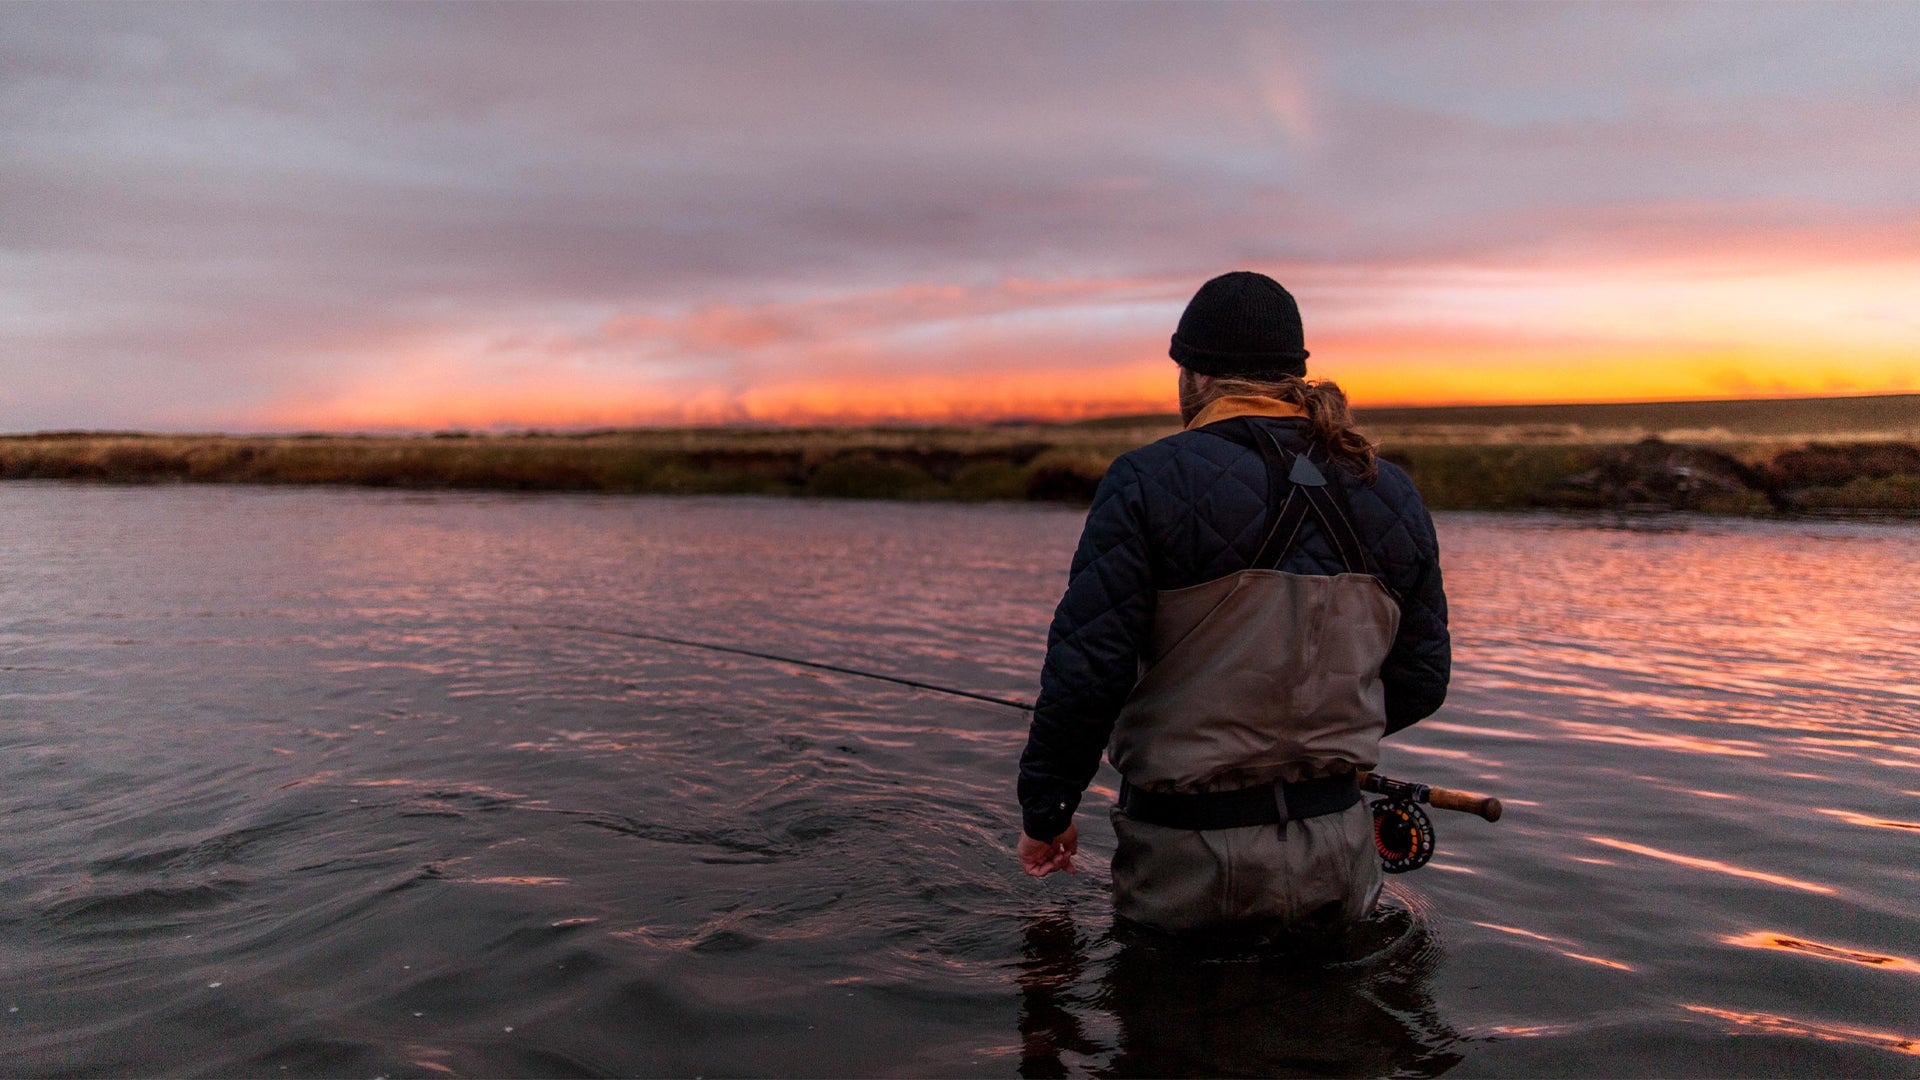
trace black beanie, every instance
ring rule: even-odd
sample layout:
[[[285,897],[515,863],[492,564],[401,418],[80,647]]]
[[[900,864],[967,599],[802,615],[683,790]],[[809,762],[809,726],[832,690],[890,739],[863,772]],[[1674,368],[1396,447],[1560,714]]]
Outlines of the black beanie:
[[[1303,346],[1303,330],[1295,298],[1275,280],[1256,272],[1236,271],[1213,278],[1200,288],[1183,312],[1168,353],[1179,365],[1206,376],[1254,375],[1279,372],[1305,377],[1308,352]]]

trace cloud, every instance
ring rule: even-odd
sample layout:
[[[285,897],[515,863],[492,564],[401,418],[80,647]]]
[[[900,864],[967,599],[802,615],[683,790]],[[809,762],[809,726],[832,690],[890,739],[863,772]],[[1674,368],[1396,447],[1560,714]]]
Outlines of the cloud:
[[[95,4],[0,7],[0,351],[0,428],[320,423],[365,402],[463,398],[468,423],[507,422],[513,403],[592,403],[593,423],[665,416],[692,400],[717,417],[770,400],[820,403],[894,377],[917,409],[989,410],[1044,399],[1013,360],[1043,367],[1064,412],[1093,407],[1091,366],[1157,363],[1182,299],[1204,277],[1235,266],[1267,269],[1297,287],[1313,327],[1349,340],[1494,306],[1472,326],[1536,344],[1572,333],[1535,287],[1502,287],[1499,274],[1540,282],[1576,270],[1594,287],[1637,275],[1782,273],[1799,264],[1909,274],[1920,245],[1911,176],[1920,170],[1920,79],[1902,46],[1920,30],[1916,9],[1267,6],[681,5],[197,6]],[[1879,311],[1903,301],[1874,283]],[[399,424],[403,409],[360,409]]]

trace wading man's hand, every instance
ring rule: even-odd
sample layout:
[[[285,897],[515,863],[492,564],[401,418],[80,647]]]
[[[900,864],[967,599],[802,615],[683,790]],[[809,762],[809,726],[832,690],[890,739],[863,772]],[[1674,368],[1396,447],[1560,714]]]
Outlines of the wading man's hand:
[[[1077,826],[1070,824],[1067,829],[1051,842],[1042,842],[1022,833],[1017,846],[1018,856],[1026,873],[1038,879],[1056,871],[1077,872],[1071,860],[1077,852]]]

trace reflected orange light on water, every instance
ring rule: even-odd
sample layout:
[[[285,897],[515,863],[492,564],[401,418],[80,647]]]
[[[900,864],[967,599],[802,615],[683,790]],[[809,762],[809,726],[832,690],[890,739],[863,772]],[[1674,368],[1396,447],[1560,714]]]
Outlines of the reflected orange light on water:
[[[1568,720],[1553,721],[1555,727],[1564,731],[1568,738],[1583,741],[1691,753],[1762,758],[1770,756],[1766,751],[1755,748],[1761,744],[1744,740],[1720,740],[1640,730],[1628,726]],[[1610,700],[1625,700],[1632,696],[1616,692],[1602,695]],[[1651,781],[1653,777],[1639,777]]]
[[[1414,754],[1449,759],[1470,761],[1481,766],[1498,768],[1503,766],[1502,762],[1485,758],[1472,752],[1448,748],[1427,746],[1411,743],[1403,743],[1397,749]]]
[[[1853,963],[1889,971],[1920,973],[1920,963],[1905,958],[1868,952],[1829,945],[1767,931],[1755,931],[1747,934],[1722,936],[1720,940],[1725,943],[1742,947],[1785,951],[1810,956]]]
[[[1527,938],[1556,946],[1568,946],[1576,943],[1567,940],[1546,935],[1516,927],[1477,921],[1475,925],[1513,935]],[[1635,971],[1631,965],[1601,957],[1556,947],[1554,951],[1566,957],[1622,971]]]
[[[1920,831],[1920,823],[1884,819],[1845,810],[1821,808],[1816,808],[1816,812],[1838,818],[1851,824],[1869,827],[1902,830]]]
[[[1631,971],[1636,970],[1629,965],[1599,957],[1563,950],[1562,955],[1575,959],[1623,971]]]
[[[1886,1049],[1905,1054],[1920,1056],[1920,1040],[1892,1033],[1852,1027],[1798,1020],[1772,1014],[1733,1011],[1708,1006],[1687,1004],[1681,1006],[1688,1011],[1729,1021],[1737,1026],[1730,1033],[1766,1033],[1809,1037],[1823,1041],[1850,1043]]]
[[[1485,1029],[1488,1034],[1506,1037],[1526,1038],[1561,1035],[1574,1030],[1575,1026],[1571,1024],[1546,1024],[1542,1025],[1493,1025]]]
[[[1544,737],[1538,734],[1495,727],[1464,724],[1429,719],[1422,721],[1422,730],[1431,732],[1435,731],[1482,737],[1502,738],[1529,741],[1538,741]]]
[[[1591,842],[1660,860],[1735,877],[1744,878],[1825,895],[1837,895],[1836,889],[1819,884],[1735,866],[1719,861],[1692,857],[1615,839],[1590,835],[1585,838]]]

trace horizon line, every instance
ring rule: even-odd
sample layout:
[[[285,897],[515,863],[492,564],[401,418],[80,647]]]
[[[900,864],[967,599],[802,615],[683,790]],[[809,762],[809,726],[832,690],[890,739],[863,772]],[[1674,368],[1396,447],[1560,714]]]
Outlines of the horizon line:
[[[447,426],[436,428],[374,428],[321,430],[311,429],[242,431],[94,429],[71,428],[0,432],[0,438],[165,437],[275,438],[566,436],[575,437],[629,432],[932,429],[960,427],[1068,427],[1133,420],[1143,423],[1178,420],[1177,409],[1164,412],[1125,412],[1060,419],[1014,414],[932,418],[898,417],[856,422],[824,420],[814,422],[774,420],[612,425],[498,425],[490,427]],[[1371,411],[1430,412],[1636,406],[1723,405],[1920,398],[1920,390],[1867,393],[1730,396],[1687,398],[1576,400],[1522,402],[1470,402],[1352,405],[1354,411],[1362,416]]]

